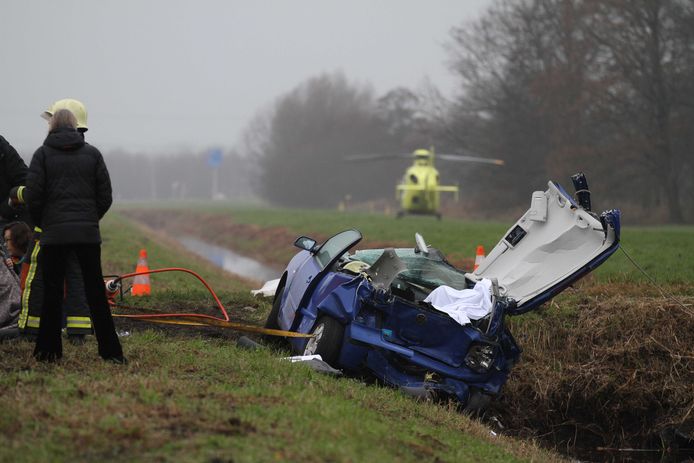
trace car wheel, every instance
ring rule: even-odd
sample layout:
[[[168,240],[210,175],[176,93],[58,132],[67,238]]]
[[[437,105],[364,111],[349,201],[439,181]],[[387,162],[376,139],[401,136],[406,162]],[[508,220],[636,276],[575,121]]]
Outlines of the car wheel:
[[[284,287],[278,287],[272,307],[263,328],[279,330],[281,329],[278,322],[278,316],[280,311],[282,296],[283,298]],[[283,338],[277,336],[265,335],[263,337],[266,343],[274,345],[278,347],[282,345]]]
[[[335,319],[326,315],[322,315],[317,321],[311,333],[316,336],[310,338],[304,350],[303,355],[320,355],[324,361],[334,367],[338,360],[341,348],[344,330],[343,326]]]

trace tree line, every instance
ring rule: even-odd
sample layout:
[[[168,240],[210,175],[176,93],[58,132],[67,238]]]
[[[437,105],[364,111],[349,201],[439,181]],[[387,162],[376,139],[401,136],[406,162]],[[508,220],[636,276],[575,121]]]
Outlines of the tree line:
[[[450,119],[462,134],[465,126],[474,127],[469,139],[497,155],[508,157],[510,167],[505,175],[564,177],[575,169],[585,170],[600,181],[595,188],[600,195],[638,214],[672,222],[692,221],[694,109],[694,4],[689,0],[578,1],[574,0],[536,0],[520,2],[499,2],[481,20],[468,27],[458,27],[452,32],[451,67],[460,78],[465,91]],[[516,188],[506,192],[512,198]]]
[[[219,172],[219,197],[246,198],[253,194],[279,206],[333,208],[348,197],[353,203],[394,197],[394,189],[411,160],[347,162],[349,155],[405,153],[432,146],[439,152],[482,155],[506,160],[504,168],[436,161],[444,183],[460,184],[462,202],[452,206],[475,216],[507,216],[527,208],[531,191],[544,189],[550,179],[566,184],[571,173],[586,172],[596,208],[621,207],[628,222],[694,222],[694,1],[690,0],[498,0],[477,19],[451,29],[446,49],[450,71],[458,78],[455,95],[443,97],[432,84],[418,89],[396,88],[379,95],[367,84],[352,83],[343,72],[314,75],[279,97],[251,120],[236,148],[226,151]],[[106,153],[120,199],[209,198],[212,191],[212,170],[206,163],[206,153],[180,153],[153,159],[130,153]]]
[[[253,183],[258,176],[255,164],[243,157],[233,150],[223,152],[221,163],[214,168],[209,162],[209,151],[194,152],[183,151],[175,153],[162,154],[155,156],[124,151],[110,151],[103,154],[109,169],[115,201],[142,200],[194,200],[215,198],[247,201],[255,198],[254,192],[259,188]]]
[[[393,187],[407,164],[373,163],[350,164],[343,161],[347,155],[362,153],[395,153],[433,145],[440,151],[478,154],[507,160],[505,169],[468,165],[437,165],[444,178],[460,183],[466,209],[502,213],[524,207],[531,190],[543,189],[549,178],[564,182],[576,171],[586,172],[598,207],[620,206],[632,220],[681,222],[694,220],[694,54],[694,3],[690,0],[519,0],[496,1],[479,19],[452,29],[447,49],[451,71],[458,77],[459,91],[453,99],[443,99],[434,88],[419,92],[399,88],[377,97],[368,87],[352,84],[340,73],[313,77],[278,99],[273,107],[259,114],[246,131],[242,152],[258,161],[260,193],[267,199],[279,205],[333,207],[346,193],[358,200],[392,195]]]

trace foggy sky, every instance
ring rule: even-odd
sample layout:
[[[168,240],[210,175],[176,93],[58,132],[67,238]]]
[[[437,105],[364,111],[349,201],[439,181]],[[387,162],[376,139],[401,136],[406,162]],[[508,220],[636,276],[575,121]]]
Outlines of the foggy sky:
[[[155,0],[84,1],[74,0],[2,1],[0,37],[1,79],[0,132],[28,159],[46,135],[46,123],[38,115],[54,100],[70,97],[82,100],[89,109],[89,141],[104,150],[119,148],[153,153],[182,148],[201,150],[216,146],[231,148],[254,114],[303,81],[324,72],[342,71],[351,82],[372,84],[378,94],[398,86],[417,88],[427,79],[445,94],[453,93],[455,81],[445,64],[446,55],[442,45],[448,40],[450,28],[474,19],[492,0],[349,0],[285,0],[263,1],[203,0],[189,1]]]

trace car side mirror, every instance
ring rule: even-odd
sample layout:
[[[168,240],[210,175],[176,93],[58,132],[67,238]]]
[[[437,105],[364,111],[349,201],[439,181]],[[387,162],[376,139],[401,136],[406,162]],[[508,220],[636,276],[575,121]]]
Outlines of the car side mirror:
[[[317,242],[315,240],[305,236],[301,236],[294,242],[294,246],[307,251],[312,252],[315,247]]]

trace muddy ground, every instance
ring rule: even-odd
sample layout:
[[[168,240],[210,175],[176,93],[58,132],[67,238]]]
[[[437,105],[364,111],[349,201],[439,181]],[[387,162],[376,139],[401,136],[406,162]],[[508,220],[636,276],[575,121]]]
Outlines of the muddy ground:
[[[577,289],[571,289],[544,308],[545,313],[528,323],[520,317],[509,321],[511,330],[524,351],[521,362],[515,367],[501,396],[495,401],[483,419],[504,425],[502,431],[516,436],[535,438],[560,451],[586,459],[623,461],[648,460],[680,461],[694,457],[691,453],[674,453],[674,447],[692,444],[688,439],[694,435],[694,318],[672,302],[661,298],[641,296],[642,290],[636,285],[622,285],[618,288],[589,281]],[[190,235],[253,257],[281,269],[296,251],[290,245],[297,236],[284,228],[263,229],[257,226],[233,223],[232,217],[194,212],[183,214],[179,211],[132,211],[123,213],[128,217],[169,236]],[[604,449],[671,448],[671,453],[617,451]],[[366,242],[365,247],[400,246],[404,243]],[[458,268],[471,269],[472,261],[453,261]],[[571,315],[555,316],[562,311],[562,305],[578,309],[567,311]],[[693,297],[683,301],[691,306]]]

